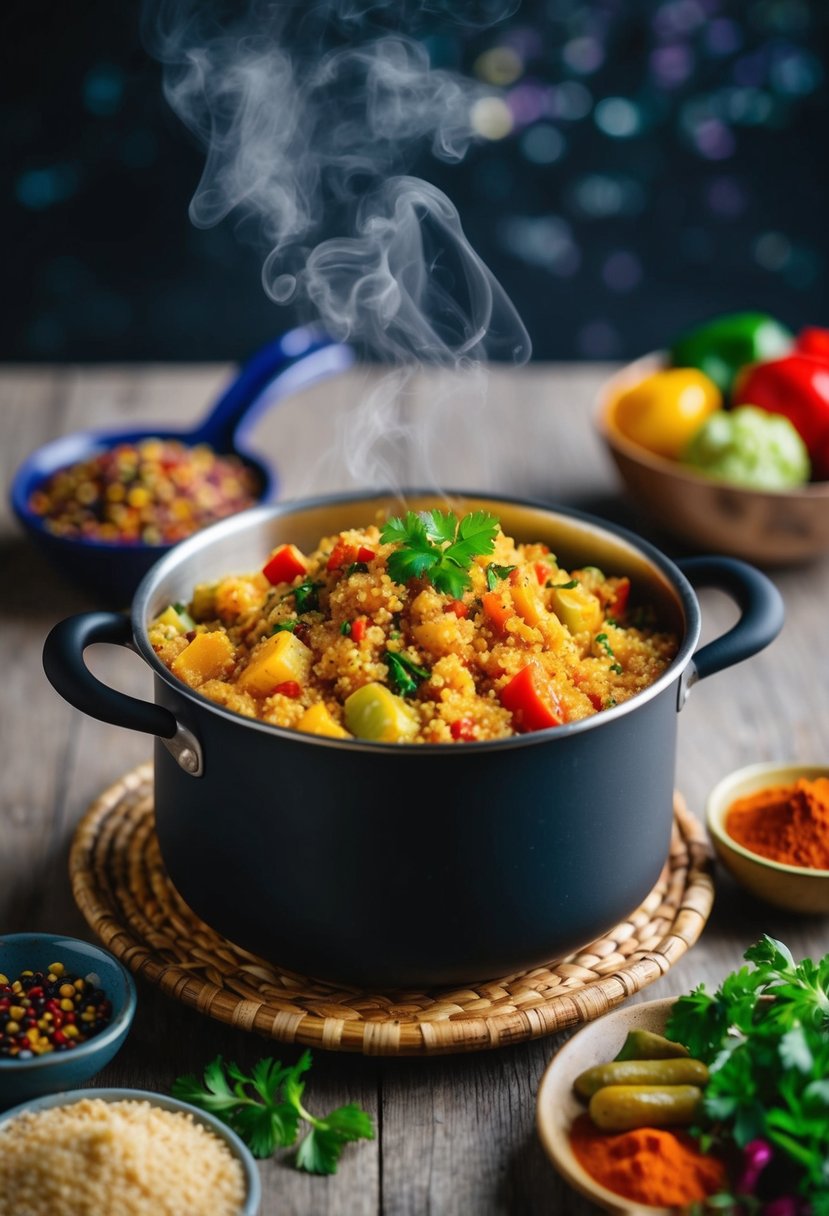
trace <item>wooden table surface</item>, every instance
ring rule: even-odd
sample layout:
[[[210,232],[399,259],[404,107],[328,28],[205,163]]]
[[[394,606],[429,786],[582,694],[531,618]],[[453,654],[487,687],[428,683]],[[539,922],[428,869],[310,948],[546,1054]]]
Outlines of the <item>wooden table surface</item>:
[[[607,367],[542,365],[520,370],[495,370],[487,380],[466,376],[459,385],[424,377],[407,386],[400,407],[390,407],[377,434],[366,404],[378,374],[361,368],[285,401],[258,421],[254,440],[280,467],[283,498],[372,484],[382,460],[406,482],[496,491],[578,506],[634,527],[673,553],[670,543],[623,502],[612,467],[590,425],[593,397]],[[390,1216],[523,1214],[585,1216],[598,1210],[567,1188],[543,1154],[534,1127],[534,1098],[541,1073],[566,1035],[465,1057],[389,1060],[316,1053],[308,1089],[309,1106],[323,1110],[348,1101],[360,1102],[376,1119],[377,1140],[348,1148],[336,1177],[308,1177],[277,1158],[261,1164],[264,1216]],[[0,670],[0,931],[41,930],[92,938],[70,896],[66,858],[74,825],[97,793],[151,754],[148,738],[93,721],[68,707],[49,686],[41,669],[41,645],[50,625],[73,612],[99,606],[58,579],[31,548],[8,511],[5,489],[0,504]],[[731,768],[762,759],[825,760],[829,699],[824,643],[829,589],[829,562],[773,573],[786,602],[787,620],[781,637],[762,655],[698,684],[680,716],[677,784],[698,814],[710,787]],[[199,417],[230,372],[212,364],[195,367],[10,368],[0,373],[0,480],[7,489],[16,466],[35,446],[72,429],[99,425],[188,424]],[[267,1042],[208,1020],[139,981],[139,1011],[124,1049],[96,1082],[168,1091],[176,1074],[199,1069],[218,1052],[247,1066],[264,1053],[295,1060],[297,1049]],[[718,871],[715,909],[700,941],[666,976],[634,999],[648,999],[682,992],[702,981],[715,986],[763,931],[784,939],[798,956],[829,951],[829,921],[783,915],[744,896]],[[95,672],[138,696],[150,695],[150,674],[138,658],[121,648],[99,647],[89,654]],[[735,617],[735,609],[719,592],[703,592],[704,638],[722,632]]]

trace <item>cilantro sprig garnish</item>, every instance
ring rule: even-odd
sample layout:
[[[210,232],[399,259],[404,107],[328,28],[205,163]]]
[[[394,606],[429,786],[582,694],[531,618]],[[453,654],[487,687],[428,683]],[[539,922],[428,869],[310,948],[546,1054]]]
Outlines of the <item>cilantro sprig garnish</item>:
[[[436,509],[417,513],[409,511],[404,517],[390,518],[381,531],[381,541],[399,546],[388,558],[387,569],[394,582],[405,584],[411,578],[427,577],[436,589],[458,599],[471,584],[468,571],[474,557],[491,553],[494,549],[498,519],[484,510],[467,513],[459,522],[454,512]]]
[[[293,1066],[283,1066],[280,1061],[268,1058],[258,1061],[247,1075],[233,1063],[225,1063],[220,1055],[205,1067],[202,1082],[191,1074],[177,1078],[172,1087],[172,1095],[213,1114],[238,1134],[258,1158],[269,1157],[277,1148],[295,1145],[302,1123],[308,1124],[308,1130],[299,1142],[295,1157],[296,1167],[317,1174],[332,1174],[336,1171],[343,1148],[351,1141],[375,1138],[372,1118],[356,1104],[350,1104],[337,1108],[322,1118],[312,1115],[302,1103],[306,1082],[301,1079],[312,1063],[311,1053],[307,1049]]]
[[[495,563],[491,563],[487,565],[485,573],[488,591],[493,591],[497,589],[499,582],[509,577],[512,571],[516,569],[516,565],[499,565]]]
[[[788,1178],[788,1190],[808,1201],[813,1216],[829,1216],[829,954],[817,963],[809,959],[796,963],[785,944],[766,936],[744,953],[753,968],[743,967],[729,975],[712,995],[702,985],[675,1002],[667,1024],[667,1036],[686,1045],[691,1055],[709,1064],[709,1080],[703,1092],[703,1109],[707,1122],[706,1137],[731,1139],[741,1149],[760,1139],[771,1145],[777,1162]]]

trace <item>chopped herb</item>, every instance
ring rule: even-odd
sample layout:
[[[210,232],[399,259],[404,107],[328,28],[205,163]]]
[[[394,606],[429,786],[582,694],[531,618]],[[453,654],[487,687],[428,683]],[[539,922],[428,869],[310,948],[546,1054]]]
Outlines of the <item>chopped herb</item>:
[[[391,518],[380,532],[383,543],[393,543],[401,546],[389,555],[387,566],[390,575],[397,583],[406,583],[412,578],[427,577],[436,589],[458,599],[470,585],[468,570],[474,557],[492,552],[498,527],[498,519],[485,511],[470,512],[459,521],[453,512],[436,511],[408,512],[404,518]]]
[[[608,709],[613,707],[617,705],[617,701],[615,696],[611,695],[607,700],[605,704],[604,708]]]
[[[401,635],[400,631],[395,629],[390,632],[388,636],[390,640],[395,640],[399,639],[402,635]]]
[[[575,578],[563,583],[556,583],[552,581],[548,581],[546,584],[546,588],[568,589],[572,589],[579,586],[579,580]]]
[[[296,629],[299,622],[295,619],[289,619],[276,623],[271,631],[272,635],[285,631],[293,633]]]
[[[808,958],[797,964],[785,944],[765,936],[743,955],[753,968],[744,966],[728,975],[715,993],[709,994],[702,985],[673,1003],[665,1032],[710,1067],[702,1101],[706,1136],[729,1148],[745,1149],[753,1141],[764,1141],[774,1149],[774,1168],[782,1194],[797,1195],[803,1206],[794,1203],[781,1211],[807,1210],[815,1216],[824,1216],[829,1210],[827,1187],[827,1149],[829,1134],[829,954],[817,962]],[[760,1203],[745,1210],[759,1211]]]
[[[428,669],[421,667],[405,656],[390,651],[385,653],[384,660],[389,670],[390,681],[395,689],[400,695],[407,696],[413,695],[417,690],[419,683],[429,677]]]
[[[180,602],[174,602],[173,605],[174,610],[180,615],[187,614],[187,606]]]
[[[486,568],[486,577],[487,589],[490,591],[496,590],[499,582],[507,578],[512,571],[516,569],[516,565],[509,565],[505,566],[491,563]]]
[[[319,609],[319,589],[324,585],[307,578],[291,590],[295,600],[297,612],[301,614]]]
[[[351,562],[346,569],[346,579],[356,573],[368,573],[368,567],[367,563],[359,561]]]
[[[372,1118],[355,1103],[340,1107],[321,1119],[310,1114],[301,1103],[306,1083],[299,1078],[312,1066],[311,1053],[306,1050],[294,1066],[283,1066],[280,1061],[270,1058],[260,1059],[247,1076],[233,1063],[225,1064],[220,1055],[205,1067],[202,1082],[192,1075],[181,1076],[174,1081],[171,1094],[213,1114],[238,1134],[258,1158],[269,1157],[277,1148],[295,1145],[302,1120],[311,1128],[298,1145],[295,1160],[297,1167],[316,1174],[334,1174],[346,1143],[362,1138],[374,1139]]]
[[[596,634],[595,641],[610,659],[615,659],[614,652],[610,644],[606,633]],[[610,666],[610,671],[616,674],[623,674],[623,668],[619,663],[614,661]]]
[[[352,626],[350,621],[344,621],[340,628],[340,634],[344,636],[348,636],[351,632]]]

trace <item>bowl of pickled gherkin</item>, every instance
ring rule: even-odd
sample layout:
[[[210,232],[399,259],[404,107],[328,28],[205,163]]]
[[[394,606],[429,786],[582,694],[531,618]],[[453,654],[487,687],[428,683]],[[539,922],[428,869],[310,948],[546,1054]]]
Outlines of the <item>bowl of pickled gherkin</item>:
[[[606,1212],[629,1216],[630,1212],[670,1213],[721,1191],[726,1182],[724,1165],[714,1157],[702,1153],[688,1132],[698,1110],[709,1071],[704,1063],[691,1057],[685,1046],[664,1037],[665,1026],[675,999],[669,998],[621,1008],[585,1026],[557,1053],[542,1078],[537,1097],[537,1128],[545,1151],[564,1180]]]

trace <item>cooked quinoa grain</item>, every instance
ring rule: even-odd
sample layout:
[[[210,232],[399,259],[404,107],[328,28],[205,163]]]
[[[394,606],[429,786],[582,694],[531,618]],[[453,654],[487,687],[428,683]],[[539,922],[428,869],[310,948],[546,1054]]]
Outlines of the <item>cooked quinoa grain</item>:
[[[245,1182],[241,1165],[219,1138],[187,1113],[164,1110],[145,1101],[84,1099],[72,1104],[18,1115],[0,1130],[0,1189],[4,1211],[26,1216],[239,1216],[245,1200]]]
[[[489,551],[472,559],[459,595],[437,589],[426,574],[399,582],[389,574],[389,560],[399,545],[382,542],[380,529],[371,525],[324,538],[309,556],[288,544],[274,550],[259,573],[231,574],[214,584],[196,586],[190,604],[171,606],[151,623],[150,640],[160,659],[177,677],[209,699],[237,713],[282,727],[340,738],[352,737],[389,742],[446,743],[496,739],[583,719],[624,702],[655,682],[677,652],[677,637],[654,628],[647,605],[629,603],[630,581],[589,566],[565,571],[544,543],[516,543],[497,527]]]

